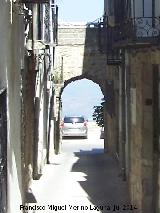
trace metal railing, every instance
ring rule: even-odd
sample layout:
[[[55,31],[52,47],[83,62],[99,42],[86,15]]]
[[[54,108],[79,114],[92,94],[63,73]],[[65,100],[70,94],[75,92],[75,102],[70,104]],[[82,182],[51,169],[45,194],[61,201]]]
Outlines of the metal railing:
[[[51,41],[50,28],[51,27],[50,24],[50,17],[51,19],[50,14],[50,5],[46,4],[45,5],[44,14],[45,12],[44,21],[44,39],[46,43],[49,43]]]
[[[108,23],[108,28],[111,28],[112,32],[112,38],[114,42],[119,42],[122,44],[126,45],[130,43],[131,44],[135,45],[135,43],[153,43],[158,42],[156,41],[160,39],[160,18],[158,17],[135,17],[137,18],[132,18],[126,19],[122,22],[115,25],[116,26],[110,27]]]
[[[120,49],[125,47],[128,46],[136,47],[138,45],[153,44],[157,44],[158,41],[160,41],[160,17],[142,17],[130,18],[126,18],[123,22],[115,24],[111,24],[109,18],[105,17],[102,22],[99,23],[99,48],[100,52],[107,55],[107,63],[112,65],[121,63],[121,58]]]
[[[53,4],[50,6],[49,4],[45,4],[44,15],[45,13],[44,18],[44,39],[46,43],[48,43],[52,42],[52,37],[53,39],[53,41],[56,45],[57,43],[57,38],[58,22],[58,6],[54,4]],[[53,35],[50,34],[53,33]],[[51,10],[52,12],[49,11]]]
[[[58,42],[57,34],[58,28],[58,6],[53,4],[51,7],[52,9],[52,21],[53,35],[53,39],[56,45]]]

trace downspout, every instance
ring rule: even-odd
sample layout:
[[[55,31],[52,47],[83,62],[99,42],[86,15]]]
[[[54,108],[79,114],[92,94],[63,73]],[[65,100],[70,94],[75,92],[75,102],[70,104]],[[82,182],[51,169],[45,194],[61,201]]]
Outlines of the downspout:
[[[32,22],[33,20],[32,27],[32,50],[33,56],[36,56],[35,44],[38,36],[37,25],[38,10],[38,6],[37,4],[33,4],[32,9]]]
[[[63,55],[61,58],[61,72],[60,76],[61,74],[60,79],[60,83],[63,83],[63,78],[64,80],[63,73],[63,63],[64,65],[63,59]]]
[[[51,138],[51,134],[55,134],[53,132],[51,133],[53,119],[53,115],[54,97],[54,88],[52,78],[52,74],[54,63],[54,38],[53,25],[54,19],[53,21],[54,15],[53,9],[54,7],[54,1],[50,0],[50,21],[49,19],[50,27],[49,31],[50,33],[50,43],[51,45],[49,46],[50,56],[49,58],[50,62],[50,66],[47,73],[48,73],[50,82],[50,88],[47,89],[49,89],[51,93],[49,98],[50,98],[48,107],[49,107],[48,125],[48,134],[47,151],[47,164],[51,163],[50,162],[50,152]]]
[[[60,97],[55,97],[58,99],[56,100],[58,107],[58,113],[56,123],[56,134],[55,149],[55,154],[59,154],[60,150],[61,138],[60,125],[61,117],[62,103]]]
[[[51,129],[54,115],[53,111],[54,103],[54,90],[52,86],[52,94],[50,100],[49,116],[49,123],[48,136],[47,151],[47,164],[51,163],[50,162],[50,150],[51,140],[50,142],[51,138],[50,135],[55,133],[50,131],[52,130]]]
[[[122,165],[121,163],[122,169],[121,167],[122,171],[122,177],[125,182],[126,178],[126,110],[125,93],[126,78],[125,71],[126,73],[125,66],[125,52],[126,51],[122,50],[122,57],[121,74],[121,89],[122,95],[121,93],[122,97],[122,118],[121,122],[122,128],[122,135],[121,139],[122,151],[122,160],[121,158]]]
[[[37,99],[35,99],[35,109],[34,113],[35,119],[34,137],[34,141],[33,148],[34,146],[33,163],[33,178],[36,179],[38,178],[38,167],[37,163],[38,153],[38,124],[39,118],[38,120],[39,114],[39,100]],[[35,44],[38,36],[38,30],[37,32],[38,27],[37,25],[38,19],[37,21],[38,15],[38,4],[33,4],[32,9],[32,72],[35,72],[36,68],[36,57],[37,53],[35,48]],[[35,77],[36,79],[36,76]]]

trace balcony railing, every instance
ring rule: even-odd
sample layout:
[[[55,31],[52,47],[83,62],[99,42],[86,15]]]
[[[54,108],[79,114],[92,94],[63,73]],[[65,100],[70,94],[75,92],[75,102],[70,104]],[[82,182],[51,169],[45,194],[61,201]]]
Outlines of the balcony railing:
[[[43,25],[44,31],[44,39],[46,43],[48,43],[53,42],[55,46],[57,43],[57,38],[58,22],[58,6],[54,4],[51,4],[51,7],[49,4],[45,4],[44,14],[45,12],[44,19],[44,27]],[[53,35],[50,34],[52,33]]]
[[[46,43],[50,43],[51,42],[50,27],[51,27],[50,24],[50,18],[51,20],[50,13],[50,5],[45,4],[47,5],[45,5],[44,14],[45,12],[44,19],[44,39]]]
[[[53,4],[51,8],[52,8],[52,21],[53,35],[53,39],[56,45],[58,42],[57,32],[58,30],[58,6]]]
[[[121,46],[131,45],[148,44],[155,43],[160,40],[160,18],[158,17],[138,17],[136,18],[132,18],[124,20],[124,22],[118,24],[113,27],[108,26],[112,32],[112,38],[115,45],[116,46],[123,45]]]
[[[107,55],[107,63],[111,65],[116,65],[121,63],[121,58],[120,49],[125,48],[129,46],[133,48],[139,46],[149,45],[156,44],[160,41],[160,17],[138,17],[136,18],[130,18],[126,19],[122,22],[115,25],[111,25],[108,18],[105,18],[102,23],[101,21],[99,24],[99,48],[100,52]]]

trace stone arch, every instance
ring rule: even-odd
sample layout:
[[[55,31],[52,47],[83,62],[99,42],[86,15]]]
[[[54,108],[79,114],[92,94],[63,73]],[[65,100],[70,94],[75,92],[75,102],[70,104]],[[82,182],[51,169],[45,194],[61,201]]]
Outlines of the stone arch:
[[[107,58],[106,54],[102,54],[99,50],[99,30],[96,26],[92,27],[84,25],[67,23],[68,24],[63,24],[59,25],[58,36],[58,46],[55,47],[54,73],[55,77],[60,80],[59,83],[55,84],[55,104],[54,109],[55,113],[55,118],[57,122],[57,131],[60,131],[58,129],[61,116],[62,105],[61,98],[62,93],[66,86],[72,82],[79,80],[85,79],[90,80],[99,85],[101,91],[105,98],[106,95],[106,89],[107,73],[106,71],[107,67],[106,62]],[[59,139],[59,133],[57,133],[57,142]]]
[[[90,80],[97,84],[98,85],[99,85],[101,91],[104,96],[104,85],[102,81],[102,80],[95,78],[95,80],[93,76],[89,76],[85,74],[81,74],[83,75],[76,76],[69,79],[65,81],[64,80],[64,84],[62,88],[61,86],[60,93],[59,97],[61,98],[62,93],[66,86],[75,81],[85,79]]]
[[[58,46],[55,47],[54,74],[58,80],[64,81],[64,85],[57,85],[62,87],[62,92],[66,85],[73,81],[78,80],[85,78],[91,80],[99,85],[101,89],[103,94],[105,93],[104,89],[105,79],[107,78],[106,73],[106,54],[102,54],[99,50],[99,30],[97,26],[92,26],[83,24],[75,23],[67,23],[59,25],[58,38]]]
[[[62,94],[64,90],[69,84],[78,80],[80,80],[85,79],[90,80],[98,85],[104,97],[105,97],[106,92],[105,90],[106,86],[105,88],[106,79],[99,78],[92,76],[94,75],[89,75],[85,73],[85,74],[78,75],[68,79],[64,81],[63,85],[57,85],[57,103],[56,101],[57,107],[56,105],[57,111],[57,138],[56,140],[58,143],[57,147],[61,146],[61,140],[62,140],[59,128],[60,122],[62,118],[62,102],[61,97],[62,99]],[[107,152],[108,147],[108,143],[104,137],[104,151]],[[107,123],[105,120],[104,124],[105,132],[107,129]],[[104,111],[104,115],[106,118],[106,108]],[[57,151],[59,149],[58,147]]]

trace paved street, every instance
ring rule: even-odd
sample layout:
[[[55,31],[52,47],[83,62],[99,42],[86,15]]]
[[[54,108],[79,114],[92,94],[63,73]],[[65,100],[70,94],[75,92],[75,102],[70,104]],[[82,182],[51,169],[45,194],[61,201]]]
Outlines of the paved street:
[[[103,139],[100,139],[100,129],[91,124],[89,131],[89,139],[66,139],[62,141],[61,154],[54,156],[51,164],[45,166],[44,173],[42,177],[37,181],[33,181],[32,190],[36,200],[37,204],[42,204],[46,207],[44,212],[52,212],[59,210],[58,212],[88,212],[111,212],[115,209],[114,205],[116,205],[117,210],[114,212],[136,212],[134,211],[125,211],[121,209],[128,204],[128,195],[126,187],[126,183],[120,179],[117,162],[103,152]]]

